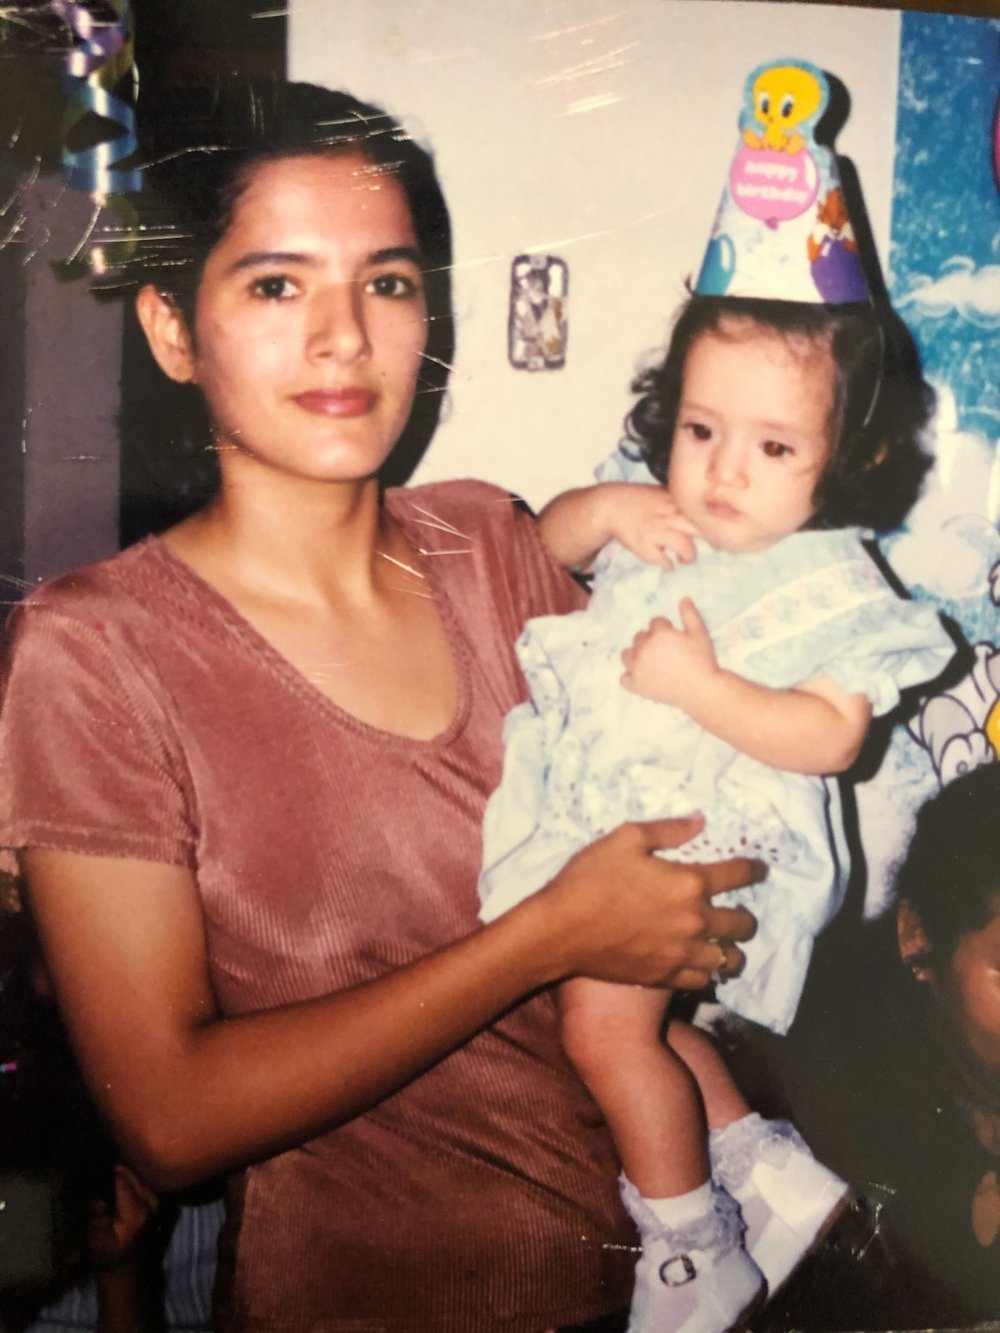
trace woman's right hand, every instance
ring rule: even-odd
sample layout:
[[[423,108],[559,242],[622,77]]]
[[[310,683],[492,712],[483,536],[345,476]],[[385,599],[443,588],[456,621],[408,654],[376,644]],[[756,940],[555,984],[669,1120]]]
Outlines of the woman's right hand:
[[[763,880],[767,870],[761,862],[739,857],[708,864],[684,863],[659,858],[654,853],[683,845],[703,828],[702,816],[694,816],[626,824],[599,839],[572,858],[543,892],[526,903],[556,914],[557,958],[566,975],[586,975],[603,980],[691,990],[704,988],[718,970],[737,976],[746,960],[738,944],[753,937],[756,920],[744,907],[715,906],[714,895]]]

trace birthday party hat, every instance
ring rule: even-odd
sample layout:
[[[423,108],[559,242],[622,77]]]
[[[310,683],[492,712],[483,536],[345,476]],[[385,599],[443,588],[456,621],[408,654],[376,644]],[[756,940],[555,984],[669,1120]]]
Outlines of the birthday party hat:
[[[695,289],[698,294],[837,304],[871,301],[871,293],[861,263],[834,152],[815,141],[814,132],[831,98],[824,72],[804,61],[783,58],[758,67],[747,77],[739,123],[740,136]]]

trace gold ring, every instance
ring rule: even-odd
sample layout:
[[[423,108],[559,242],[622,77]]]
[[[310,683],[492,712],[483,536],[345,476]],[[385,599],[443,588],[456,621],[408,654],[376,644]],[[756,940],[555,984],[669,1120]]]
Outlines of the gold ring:
[[[728,942],[724,943],[721,939],[713,941],[718,947],[720,951],[720,958],[711,978],[714,984],[719,984],[728,979],[727,955],[726,950]]]

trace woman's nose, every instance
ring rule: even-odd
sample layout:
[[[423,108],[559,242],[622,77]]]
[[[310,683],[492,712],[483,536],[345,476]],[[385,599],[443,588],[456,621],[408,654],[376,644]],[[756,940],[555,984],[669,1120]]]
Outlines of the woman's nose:
[[[353,361],[368,349],[368,338],[364,315],[363,292],[355,283],[339,283],[316,294],[310,309],[307,336],[307,349],[310,356],[347,362]]]

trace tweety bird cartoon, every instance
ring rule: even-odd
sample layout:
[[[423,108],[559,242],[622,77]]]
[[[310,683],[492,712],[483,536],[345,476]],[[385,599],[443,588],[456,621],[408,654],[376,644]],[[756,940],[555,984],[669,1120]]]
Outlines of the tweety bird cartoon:
[[[752,85],[753,119],[763,128],[761,133],[750,127],[743,131],[744,142],[753,149],[769,149],[794,154],[801,152],[805,144],[805,137],[794,129],[814,117],[824,103],[824,91],[814,74],[801,66],[788,64],[771,66],[761,72]]]

